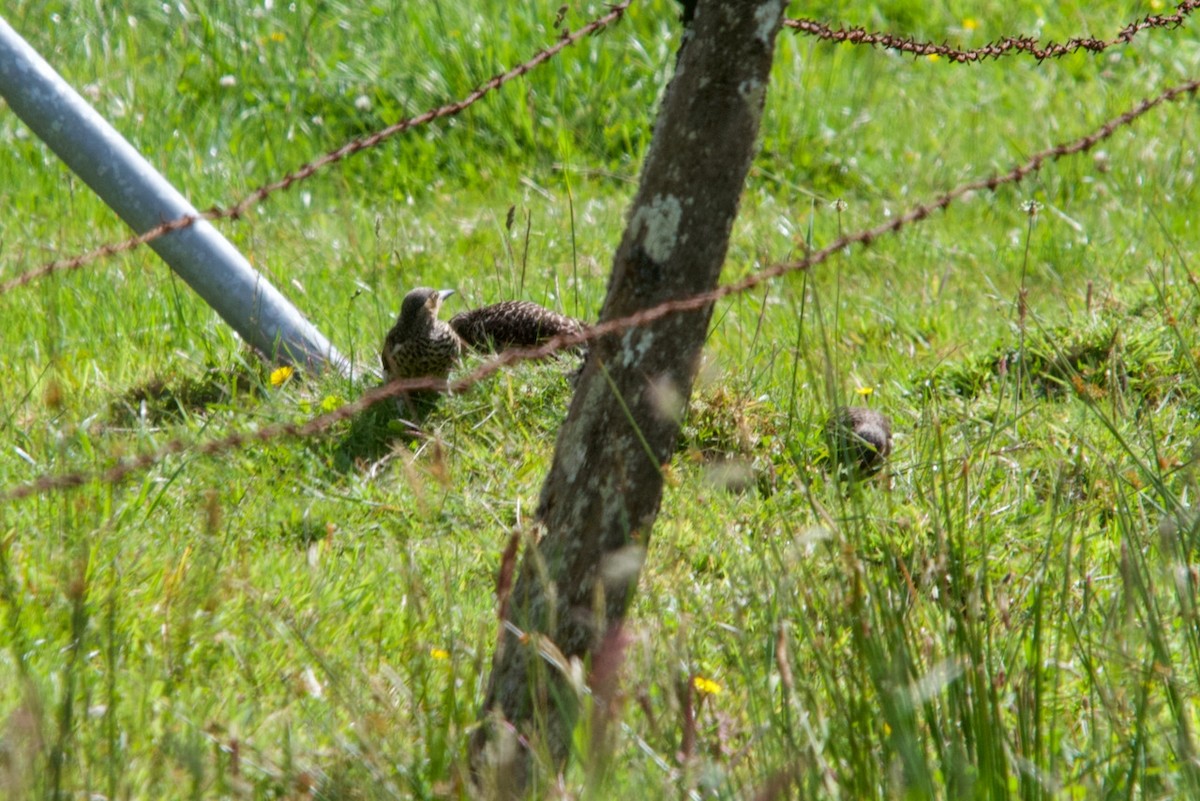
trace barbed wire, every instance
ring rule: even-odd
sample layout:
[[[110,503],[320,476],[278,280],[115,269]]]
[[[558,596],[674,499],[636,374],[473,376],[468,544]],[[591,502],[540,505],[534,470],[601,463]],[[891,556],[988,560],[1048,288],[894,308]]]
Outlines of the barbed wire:
[[[460,113],[491,92],[551,59],[564,49],[618,21],[633,1],[626,0],[574,32],[565,31],[558,41],[519,66],[495,76],[461,100],[401,121],[370,135],[350,142],[272,183],[259,187],[229,208],[213,207],[197,216],[186,216],[165,222],[143,233],[117,243],[111,243],[69,259],[52,261],[0,284],[0,296],[51,274],[78,269],[97,260],[132,250],[169,233],[189,227],[199,220],[236,219],[271,195],[308,178],[323,168],[412,128]],[[1115,38],[1106,41],[1082,37],[1040,47],[1032,37],[1009,37],[973,50],[962,50],[887,33],[868,32],[861,27],[833,29],[831,24],[809,19],[784,19],[784,26],[828,41],[870,45],[919,55],[940,55],[953,62],[976,62],[1017,52],[1028,53],[1040,60],[1059,57],[1081,49],[1097,52],[1131,40],[1139,33],[1150,28],[1178,28],[1193,10],[1200,6],[1200,0],[1182,0],[1173,14],[1151,15],[1126,25]]]
[[[617,319],[590,326],[581,333],[556,336],[537,347],[508,350],[484,362],[448,384],[451,391],[462,392],[505,367],[523,361],[545,358],[565,349],[657,320],[672,314],[697,310],[728,296],[745,291],[783,275],[816,266],[851,245],[868,246],[873,240],[924,220],[968,193],[984,190],[994,191],[1005,184],[1017,183],[1049,162],[1088,150],[1158,106],[1200,91],[1200,78],[1167,89],[1108,121],[1088,135],[1043,150],[1002,174],[961,184],[925,204],[920,204],[888,222],[840,238],[800,260],[777,263],[733,283],[681,299],[671,300]],[[115,483],[132,473],[151,466],[169,456],[186,452],[213,455],[257,442],[264,442],[284,436],[305,437],[327,432],[332,427],[359,414],[375,404],[413,390],[445,388],[445,381],[427,378],[398,381],[367,391],[358,399],[303,423],[276,423],[251,432],[240,432],[199,444],[176,438],[158,449],[101,470],[84,470],[60,475],[46,474],[28,483],[12,486],[0,492],[0,501],[17,500],[43,492],[76,487],[92,481]]]
[[[360,151],[374,147],[388,139],[413,128],[459,114],[495,90],[550,60],[564,49],[618,21],[634,0],[626,0],[620,4],[609,6],[608,12],[574,31],[564,31],[559,40],[521,64],[494,76],[463,98],[390,125],[368,136],[355,139],[271,183],[259,187],[228,208],[215,206],[197,215],[189,215],[171,220],[121,242],[109,244],[70,259],[52,261],[0,284],[0,295],[51,274],[77,269],[99,259],[131,250],[174,231],[189,227],[199,220],[237,219],[270,196],[310,177],[320,170]]]
[[[1082,50],[1098,53],[1114,46],[1127,43],[1144,30],[1156,28],[1179,28],[1193,11],[1200,6],[1200,0],[1185,0],[1177,5],[1174,13],[1148,16],[1128,24],[1112,39],[1102,40],[1090,37],[1076,37],[1062,43],[1051,42],[1041,46],[1035,38],[1023,36],[1009,36],[974,49],[958,49],[945,44],[940,45],[890,33],[872,32],[860,27],[833,29],[830,24],[810,19],[785,19],[784,26],[821,39],[838,43],[862,44],[894,50],[918,56],[937,56],[946,58],[952,63],[975,63],[994,58],[1020,53],[1031,55],[1039,61],[1061,57]]]

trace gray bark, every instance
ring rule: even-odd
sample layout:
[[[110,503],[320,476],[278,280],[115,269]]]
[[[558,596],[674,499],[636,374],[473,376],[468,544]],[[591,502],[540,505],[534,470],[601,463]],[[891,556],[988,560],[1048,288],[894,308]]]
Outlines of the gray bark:
[[[509,623],[498,644],[484,706],[485,721],[472,740],[472,770],[491,795],[516,796],[525,792],[530,775],[529,750],[549,755],[556,766],[566,759],[578,705],[575,690],[545,655],[556,650],[566,659],[585,658],[622,622],[662,498],[662,469],[676,449],[681,414],[690,395],[712,308],[671,316],[595,341],[558,439],[552,466],[543,486],[537,516],[541,540],[525,552],[505,614]],[[663,102],[623,239],[616,253],[601,321],[623,317],[669,300],[691,296],[717,286],[744,181],[753,156],[774,47],[784,5],[780,0],[700,0]]]

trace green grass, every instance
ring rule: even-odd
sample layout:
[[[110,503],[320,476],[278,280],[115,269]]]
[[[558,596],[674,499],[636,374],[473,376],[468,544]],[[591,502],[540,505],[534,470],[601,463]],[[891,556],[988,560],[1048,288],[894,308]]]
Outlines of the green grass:
[[[1019,185],[974,195],[916,226],[720,304],[632,613],[616,723],[599,746],[602,714],[583,716],[565,796],[741,798],[792,780],[791,798],[1162,798],[1200,795],[1196,758],[1200,703],[1196,487],[1200,343],[1197,339],[1195,98],[1156,110],[1090,152],[1049,165]],[[441,403],[425,443],[398,442],[371,413],[312,440],[281,439],[212,457],[185,451],[113,485],[98,482],[0,505],[0,796],[7,798],[466,798],[464,754],[496,643],[495,575],[512,531],[526,531],[569,397],[566,362],[519,366]],[[455,286],[452,308],[520,296],[594,318],[676,43],[676,4],[657,0],[451,120],[414,130],[324,171],[221,228],[346,354],[369,366],[407,286]],[[353,138],[458,97],[556,39],[554,3],[239,4],[17,3],[4,16],[200,207],[225,205]],[[1145,32],[1127,46],[1042,64],[1018,57],[967,67],[781,34],[763,129],[724,276],[732,281],[1080,135],[1200,67],[1194,21],[1182,30]],[[144,248],[0,295],[0,488],[50,473],[100,469],[178,438],[196,442],[311,416],[359,396],[367,384],[310,375],[276,388],[231,332]],[[126,236],[123,226],[14,119],[0,113],[0,279]],[[1108,37],[1152,8],[1136,3],[895,2],[794,4],[789,13],[976,46],[1008,34]],[[896,424],[896,451],[883,477],[850,487],[823,473],[822,419],[863,387]],[[575,30],[604,7],[570,6],[564,24]],[[697,674],[720,685],[715,696],[686,690]],[[1021,205],[1029,199],[1043,205],[1032,228]]]

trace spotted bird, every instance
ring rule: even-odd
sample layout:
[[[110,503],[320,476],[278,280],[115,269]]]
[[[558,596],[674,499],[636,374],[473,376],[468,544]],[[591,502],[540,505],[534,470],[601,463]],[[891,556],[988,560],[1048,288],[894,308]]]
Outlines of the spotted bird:
[[[430,377],[447,381],[451,370],[458,362],[463,348],[463,341],[451,326],[437,318],[441,305],[455,291],[451,289],[439,290],[420,287],[410,291],[404,298],[398,318],[384,339],[381,358],[385,378],[389,381]],[[439,390],[413,390],[400,396],[401,403],[410,413],[417,414],[437,400]]]
[[[521,348],[534,347],[558,335],[582,333],[584,327],[579,321],[556,312],[530,301],[510,300],[478,308],[457,314],[450,319],[449,324],[465,344],[477,350],[486,351],[502,351],[509,348]]]

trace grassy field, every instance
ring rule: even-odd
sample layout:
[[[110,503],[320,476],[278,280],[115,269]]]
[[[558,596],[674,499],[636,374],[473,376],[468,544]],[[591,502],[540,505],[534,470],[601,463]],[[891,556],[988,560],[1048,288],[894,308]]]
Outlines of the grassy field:
[[[1200,384],[1196,98],[1158,108],[1088,152],[1051,164],[1018,185],[974,194],[920,224],[720,304],[632,614],[619,728],[598,745],[586,718],[556,797],[1133,798],[1200,797],[1200,518],[1196,514]],[[127,478],[0,503],[0,798],[467,798],[464,758],[496,639],[495,573],[512,531],[526,530],[570,394],[567,361],[518,366],[442,402],[423,442],[388,441],[377,414],[341,424],[325,437],[279,439],[208,457],[187,449]],[[220,229],[345,352],[369,367],[407,287],[456,287],[450,310],[521,296],[594,320],[678,37],[676,4],[655,0],[453,119],[416,129],[325,170]],[[351,139],[448,101],[555,40],[556,2],[154,3],[12,3],[3,15],[200,208],[227,204]],[[727,282],[889,218],[957,184],[1005,170],[1039,150],[1084,135],[1145,97],[1200,74],[1195,20],[1179,31],[1146,31],[1127,45],[1042,63],[1020,56],[968,66],[781,34],[763,130],[726,266]],[[373,382],[300,375],[281,385],[146,247],[0,294],[0,491],[53,472],[96,471],[179,438],[196,443],[337,408]],[[0,279],[127,237],[127,229],[0,105]],[[975,47],[1009,34],[1112,37],[1127,23],[1170,3],[794,2],[789,13]],[[881,408],[895,420],[895,454],[881,477],[848,487],[822,470],[821,421],[847,399]],[[562,24],[574,30],[605,10],[595,2],[567,6]]]

